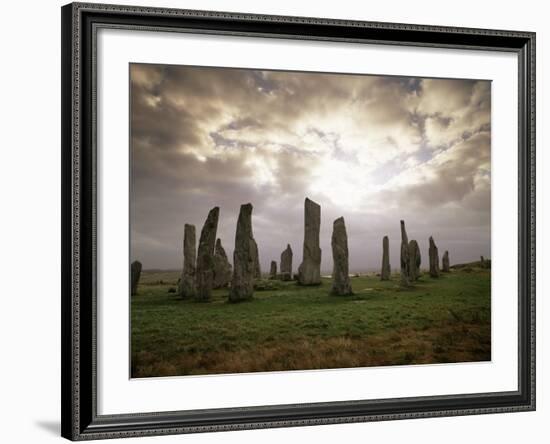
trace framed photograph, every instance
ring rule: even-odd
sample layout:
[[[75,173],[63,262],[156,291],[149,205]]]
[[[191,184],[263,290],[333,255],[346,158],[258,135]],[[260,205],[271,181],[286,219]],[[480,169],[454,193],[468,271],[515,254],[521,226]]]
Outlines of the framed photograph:
[[[62,436],[78,440],[535,410],[535,34],[526,32],[74,3],[62,7]]]

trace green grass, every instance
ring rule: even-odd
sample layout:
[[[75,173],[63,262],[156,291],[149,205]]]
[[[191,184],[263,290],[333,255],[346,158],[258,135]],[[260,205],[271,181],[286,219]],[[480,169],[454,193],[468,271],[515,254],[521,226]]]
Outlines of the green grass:
[[[254,301],[237,304],[226,303],[228,289],[214,290],[211,303],[198,303],[182,300],[167,289],[175,287],[178,274],[174,272],[144,272],[137,294],[131,300],[131,321],[132,377],[138,377],[352,367],[478,361],[490,360],[490,270],[474,269],[468,272],[457,270],[432,280],[425,273],[412,289],[400,289],[398,276],[393,276],[391,281],[382,282],[375,276],[351,278],[354,295],[345,297],[329,296],[330,279],[324,279],[319,287],[301,287],[292,282],[278,282],[279,289],[255,292]]]

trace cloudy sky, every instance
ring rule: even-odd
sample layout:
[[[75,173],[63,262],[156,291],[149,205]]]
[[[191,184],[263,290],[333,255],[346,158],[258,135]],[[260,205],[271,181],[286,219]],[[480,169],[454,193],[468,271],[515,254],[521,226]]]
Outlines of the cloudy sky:
[[[131,257],[142,261],[144,268],[176,269],[181,267],[184,223],[196,224],[198,236],[210,208],[220,206],[218,233],[230,259],[233,253],[236,224],[240,204],[253,203],[253,229],[259,248],[262,271],[268,271],[270,260],[280,260],[280,254],[289,242],[294,252],[293,268],[297,268],[302,258],[303,226],[303,206],[306,195],[321,205],[322,270],[329,273],[332,267],[330,240],[333,220],[341,216],[345,217],[350,254],[350,271],[357,272],[380,268],[383,235],[389,235],[391,268],[399,267],[399,220],[405,220],[409,238],[419,241],[425,267],[427,263],[428,236],[433,235],[441,254],[449,249],[451,264],[478,259],[481,254],[490,258],[491,106],[491,83],[487,81],[314,73],[134,64],[130,65],[131,108]]]

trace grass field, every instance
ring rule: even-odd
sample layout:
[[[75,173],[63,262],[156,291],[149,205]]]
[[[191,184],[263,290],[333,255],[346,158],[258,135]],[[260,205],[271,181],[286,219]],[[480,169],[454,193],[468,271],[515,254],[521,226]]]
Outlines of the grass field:
[[[319,287],[301,287],[292,282],[272,281],[273,289],[255,292],[255,300],[239,304],[226,303],[227,289],[215,290],[211,303],[197,303],[182,300],[168,290],[176,286],[177,272],[143,272],[138,292],[131,300],[131,331],[132,377],[142,377],[268,371],[481,361],[491,360],[490,270],[467,266],[432,280],[425,273],[412,289],[403,290],[398,287],[399,277],[394,274],[391,281],[381,282],[375,275],[351,278],[354,295],[345,297],[329,296],[330,279],[324,279]]]

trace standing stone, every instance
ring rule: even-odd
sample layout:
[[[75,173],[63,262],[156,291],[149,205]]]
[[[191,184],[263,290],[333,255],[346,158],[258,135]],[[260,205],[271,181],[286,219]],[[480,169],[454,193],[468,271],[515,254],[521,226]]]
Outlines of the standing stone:
[[[292,263],[293,253],[291,248],[289,244],[287,244],[287,248],[282,252],[280,262],[280,266],[281,280],[288,281],[292,280]]]
[[[222,288],[227,287],[231,279],[232,272],[232,268],[229,262],[225,251],[221,243],[221,239],[217,239],[215,247],[213,260],[214,266],[214,281],[213,288]]]
[[[381,276],[381,280],[390,280],[391,270],[389,258],[389,240],[388,236],[384,236],[383,241],[383,254],[382,261]]]
[[[450,267],[449,254],[446,250],[442,258],[442,272],[450,272]]]
[[[271,261],[270,270],[270,279],[276,279],[277,277],[277,262],[275,261]]]
[[[252,238],[252,242],[254,250],[254,278],[257,279],[261,279],[261,271],[259,257],[258,247],[256,242],[254,238]]]
[[[440,270],[439,269],[439,259],[438,250],[436,245],[432,237],[430,235],[429,242],[429,262],[430,276],[434,278],[439,277]]]
[[[214,287],[214,253],[219,215],[219,207],[214,207],[209,213],[201,232],[198,249],[196,267],[196,289],[195,300],[205,302],[210,300],[212,288]]]
[[[255,268],[257,257],[257,247],[253,237],[251,217],[253,206],[250,203],[241,205],[236,230],[233,269],[233,275],[229,297],[229,302],[238,302],[248,300],[253,297],[253,292]]]
[[[409,280],[412,282],[416,281],[420,276],[420,269],[421,259],[420,250],[418,244],[416,240],[411,240],[409,243]]]
[[[139,281],[142,268],[142,266],[141,262],[137,261],[132,262],[131,265],[131,295],[136,295],[137,293],[137,289]]]
[[[319,246],[320,226],[320,206],[308,198],[306,198],[304,212],[305,216],[304,221],[305,230],[304,231],[303,260],[298,269],[299,278],[298,282],[302,285],[319,285],[321,282],[320,268],[321,262],[321,250]]]
[[[410,264],[409,251],[408,238],[405,227],[405,224],[403,220],[400,221],[401,227],[401,240],[400,263],[400,270],[401,286],[408,287],[410,284],[409,275],[410,277]]]
[[[480,266],[481,268],[485,268],[486,264],[485,266],[485,261],[484,256],[480,256]]]
[[[421,264],[421,253],[418,244],[416,244],[416,262],[415,260],[416,268],[416,279],[418,280],[421,274],[420,268]]]
[[[184,229],[183,252],[183,269],[179,285],[178,292],[182,298],[194,298],[196,294],[196,284],[195,280],[196,276],[196,232],[195,225],[185,224]]]
[[[332,242],[331,240],[333,260],[332,286],[331,293],[333,295],[341,296],[353,294],[349,276],[349,261],[347,235],[344,218],[340,217],[334,221],[333,225]]]

